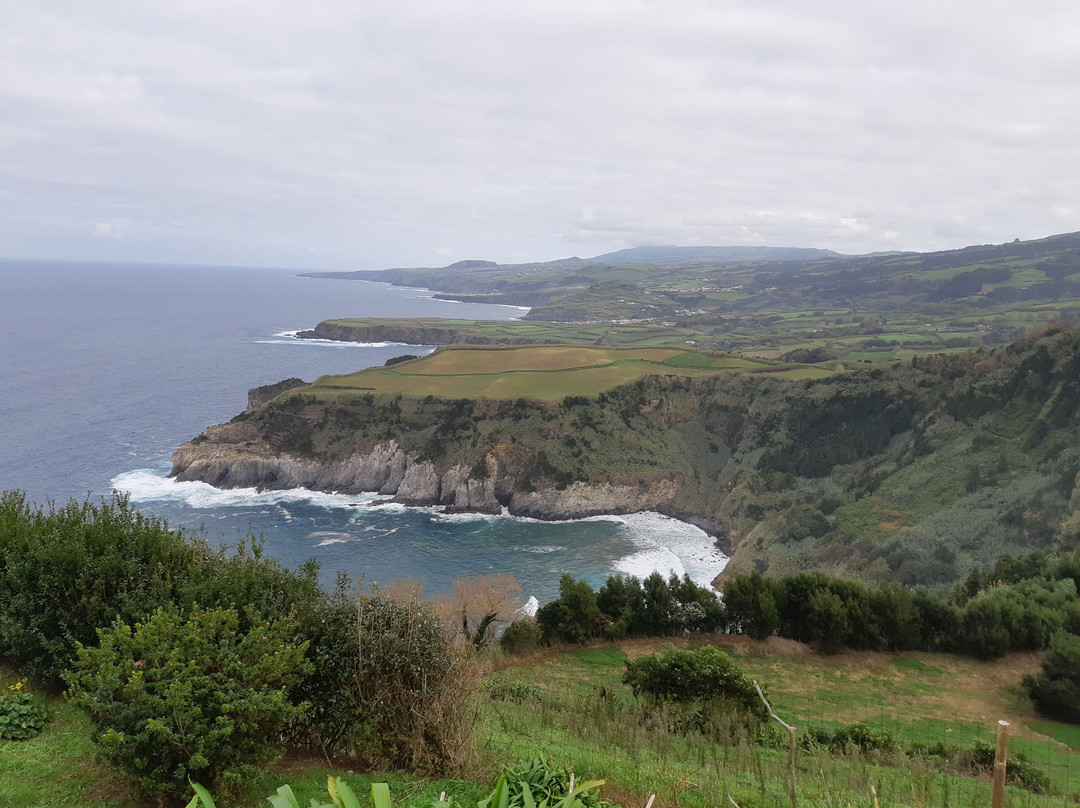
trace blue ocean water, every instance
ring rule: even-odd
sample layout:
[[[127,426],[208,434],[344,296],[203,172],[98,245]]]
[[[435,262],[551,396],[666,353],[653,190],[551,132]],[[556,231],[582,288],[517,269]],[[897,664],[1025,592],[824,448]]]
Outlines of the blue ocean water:
[[[396,345],[360,345],[296,340],[290,334],[327,318],[351,316],[430,316],[506,319],[522,315],[516,308],[434,300],[427,292],[367,282],[300,278],[297,270],[15,261],[0,261],[0,490],[20,489],[37,504],[126,491],[141,510],[165,517],[171,525],[204,532],[209,539],[232,544],[251,530],[263,537],[266,550],[292,567],[316,557],[328,584],[340,570],[382,582],[409,576],[424,581],[429,594],[447,591],[455,578],[468,574],[512,571],[529,594],[543,601],[557,594],[558,578],[565,571],[598,585],[614,570],[644,575],[653,570],[687,572],[700,583],[712,579],[726,562],[708,535],[690,526],[652,513],[554,524],[504,517],[442,514],[436,509],[379,505],[377,497],[291,492],[219,491],[201,483],[177,483],[168,479],[169,457],[178,444],[245,409],[248,388],[295,376],[307,379],[379,365],[392,356],[432,350]]]

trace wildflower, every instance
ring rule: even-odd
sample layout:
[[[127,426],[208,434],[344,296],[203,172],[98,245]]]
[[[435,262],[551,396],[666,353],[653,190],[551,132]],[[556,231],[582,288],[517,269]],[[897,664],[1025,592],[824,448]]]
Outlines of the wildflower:
[[[134,664],[135,667],[141,667],[145,664],[141,661],[135,661]]]

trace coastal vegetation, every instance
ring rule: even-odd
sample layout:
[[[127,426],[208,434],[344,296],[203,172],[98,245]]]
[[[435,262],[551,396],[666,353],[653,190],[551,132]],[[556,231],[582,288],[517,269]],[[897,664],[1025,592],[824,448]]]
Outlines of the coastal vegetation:
[[[803,796],[862,793],[873,782],[886,805],[921,805],[933,800],[973,802],[986,787],[988,719],[1006,715],[1031,725],[1012,753],[1015,790],[1077,803],[1066,727],[1075,679],[1080,608],[1075,586],[1080,554],[1062,551],[1005,559],[971,575],[944,598],[891,585],[873,588],[816,574],[771,581],[754,574],[730,579],[724,602],[684,578],[612,578],[598,591],[565,576],[558,600],[544,606],[536,621],[542,637],[523,643],[522,620],[497,649],[476,642],[478,614],[497,614],[514,588],[508,580],[460,587],[445,619],[412,585],[356,588],[345,581],[332,593],[313,586],[313,567],[287,571],[249,540],[227,552],[132,510],[124,498],[39,510],[11,492],[0,499],[0,685],[8,693],[51,692],[49,721],[29,740],[0,740],[8,775],[0,785],[0,797],[15,806],[63,804],[70,794],[44,798],[28,783],[57,766],[77,766],[69,787],[103,795],[82,803],[133,807],[145,795],[182,802],[190,796],[188,778],[211,787],[224,805],[253,805],[288,781],[302,800],[320,793],[328,772],[352,782],[356,792],[389,778],[396,805],[433,806],[441,789],[463,806],[483,799],[501,768],[548,783],[548,766],[573,767],[577,780],[604,779],[602,796],[635,806],[657,792],[663,805],[710,805],[726,793],[749,805],[770,805],[786,795],[785,744],[753,698],[752,680],[761,682],[772,706],[799,727]],[[986,654],[973,640],[1000,632],[1022,631],[1021,640]],[[893,650],[925,646],[927,636],[966,655]],[[1053,632],[1042,664],[1015,651],[1048,646],[1034,625]],[[1016,609],[1011,619],[980,608],[988,600]],[[543,634],[580,645],[542,648]],[[1033,740],[1036,732],[1066,739],[1060,747]],[[47,685],[58,678],[66,683],[66,701]],[[293,749],[283,769],[267,763]],[[1027,693],[1051,721],[1035,718]],[[64,590],[83,594],[73,601],[54,597]],[[371,773],[361,778],[341,773],[359,767]],[[967,654],[998,657],[999,662],[978,662]],[[19,676],[30,671],[37,682],[28,688]],[[841,648],[887,649],[837,654]],[[801,635],[811,646],[783,638]]]

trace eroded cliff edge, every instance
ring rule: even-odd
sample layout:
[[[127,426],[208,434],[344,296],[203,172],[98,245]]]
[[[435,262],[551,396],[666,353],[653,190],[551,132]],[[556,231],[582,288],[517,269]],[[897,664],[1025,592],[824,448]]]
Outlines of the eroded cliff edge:
[[[634,483],[613,481],[593,482],[575,481],[560,487],[525,482],[524,469],[516,466],[509,453],[499,447],[487,453],[481,468],[455,464],[443,467],[406,451],[392,438],[339,460],[327,461],[295,456],[281,451],[252,423],[237,422],[208,428],[200,437],[179,447],[172,457],[172,476],[181,481],[202,481],[220,488],[290,489],[295,488],[346,493],[375,492],[393,497],[393,501],[409,505],[438,505],[455,512],[501,513],[504,507],[513,515],[548,520],[573,519],[605,514],[622,514],[661,509],[671,502],[677,485],[670,479],[640,480]]]

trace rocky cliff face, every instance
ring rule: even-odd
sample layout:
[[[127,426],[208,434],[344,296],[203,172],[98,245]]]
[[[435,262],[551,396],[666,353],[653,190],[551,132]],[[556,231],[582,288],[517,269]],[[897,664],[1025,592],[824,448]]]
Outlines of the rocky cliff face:
[[[440,505],[452,512],[501,513],[505,506],[511,514],[546,520],[572,519],[605,514],[622,514],[662,508],[674,495],[677,486],[671,479],[625,484],[614,482],[589,483],[575,482],[561,489],[550,486],[524,491],[497,448],[488,455],[486,476],[459,464],[442,470],[405,452],[392,440],[379,443],[365,453],[357,453],[342,461],[326,462],[296,457],[277,451],[252,423],[232,423],[208,428],[201,436],[179,447],[173,454],[171,476],[181,481],[203,481],[220,488],[256,488],[262,490],[296,488],[347,493],[375,492],[393,496],[394,501],[409,505]]]

